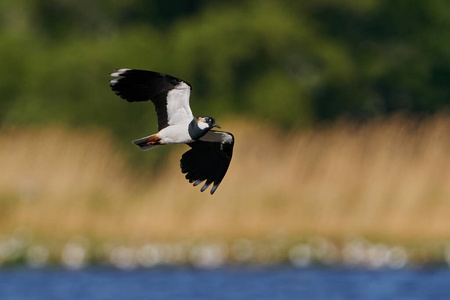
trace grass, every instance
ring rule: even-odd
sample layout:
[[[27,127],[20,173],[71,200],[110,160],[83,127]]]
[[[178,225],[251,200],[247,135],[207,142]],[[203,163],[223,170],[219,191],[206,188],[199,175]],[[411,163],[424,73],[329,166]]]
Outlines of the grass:
[[[163,241],[177,241],[189,239],[212,239],[230,241],[242,238],[261,240],[273,237],[284,237],[292,240],[320,236],[340,244],[351,238],[358,237],[393,244],[415,245],[446,242],[450,236],[450,118],[441,115],[417,121],[398,116],[389,119],[375,120],[361,126],[344,122],[309,130],[285,132],[257,123],[249,124],[233,121],[221,125],[235,134],[236,142],[234,157],[227,175],[214,197],[191,186],[180,172],[179,158],[187,146],[179,146],[169,157],[167,164],[154,175],[133,169],[115,144],[130,142],[113,139],[107,132],[100,130],[76,130],[57,126],[45,128],[3,128],[0,135],[0,235],[8,236],[18,231],[27,232],[36,242],[53,247],[58,247],[74,237],[81,236],[99,244],[109,242],[133,245],[150,240]],[[136,155],[155,155],[151,152],[139,152],[136,147]],[[151,151],[167,151],[164,146]]]

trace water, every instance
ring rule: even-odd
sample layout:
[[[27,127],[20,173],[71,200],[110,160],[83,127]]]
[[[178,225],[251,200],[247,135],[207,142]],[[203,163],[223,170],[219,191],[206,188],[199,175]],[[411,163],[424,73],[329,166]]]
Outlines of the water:
[[[450,299],[450,268],[403,269],[399,270],[373,270],[338,268],[294,268],[287,266],[283,267],[259,268],[223,268],[212,270],[202,270],[189,268],[147,269],[125,271],[109,268],[90,268],[74,271],[63,269],[0,269],[0,300],[41,300],[61,299],[66,300],[85,299],[106,300],[125,299],[129,300],[152,299],[193,299],[198,300],[209,299],[313,299],[321,300],[346,299],[394,299],[398,300],[431,299]]]

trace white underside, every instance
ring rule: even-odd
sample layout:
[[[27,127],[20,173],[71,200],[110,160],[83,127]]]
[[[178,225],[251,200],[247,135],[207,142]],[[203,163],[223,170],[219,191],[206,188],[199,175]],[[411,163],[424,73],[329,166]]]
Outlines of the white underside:
[[[202,137],[199,139],[202,141],[213,142],[228,143],[232,143],[233,141],[233,136],[225,132],[211,130]]]
[[[188,143],[193,141],[190,136],[188,132],[188,127],[189,123],[184,123],[182,124],[172,125],[165,128],[158,132],[157,135],[161,140],[162,145],[163,144],[171,144]]]
[[[167,107],[168,125],[175,125],[187,122],[189,122],[194,118],[189,104],[190,91],[191,91],[190,87],[185,83],[181,82],[173,89],[168,92],[167,97]]]

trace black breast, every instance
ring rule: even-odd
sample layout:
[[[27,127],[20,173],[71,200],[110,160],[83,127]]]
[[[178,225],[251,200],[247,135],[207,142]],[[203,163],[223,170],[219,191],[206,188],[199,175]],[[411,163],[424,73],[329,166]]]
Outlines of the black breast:
[[[206,134],[210,129],[211,128],[207,128],[203,129],[199,128],[197,122],[196,118],[194,118],[190,123],[188,128],[188,132],[190,136],[193,140],[197,140]]]

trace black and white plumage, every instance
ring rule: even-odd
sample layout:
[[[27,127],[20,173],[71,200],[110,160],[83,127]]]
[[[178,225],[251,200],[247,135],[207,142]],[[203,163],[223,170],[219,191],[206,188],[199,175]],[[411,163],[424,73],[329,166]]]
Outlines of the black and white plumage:
[[[211,195],[215,192],[227,172],[232,157],[234,142],[234,136],[230,133],[221,131],[211,130],[214,126],[220,128],[212,117],[194,117],[189,105],[189,101],[191,90],[190,84],[182,80],[166,74],[150,71],[130,69],[118,69],[109,76],[116,77],[109,82],[112,89],[118,96],[130,102],[135,102],[151,100],[155,106],[158,122],[158,133],[133,141],[137,145],[143,150],[148,150],[161,145],[186,143],[192,148],[183,154],[180,162],[182,173],[186,173],[186,178],[195,186],[206,181],[201,189],[202,193],[212,184]]]

